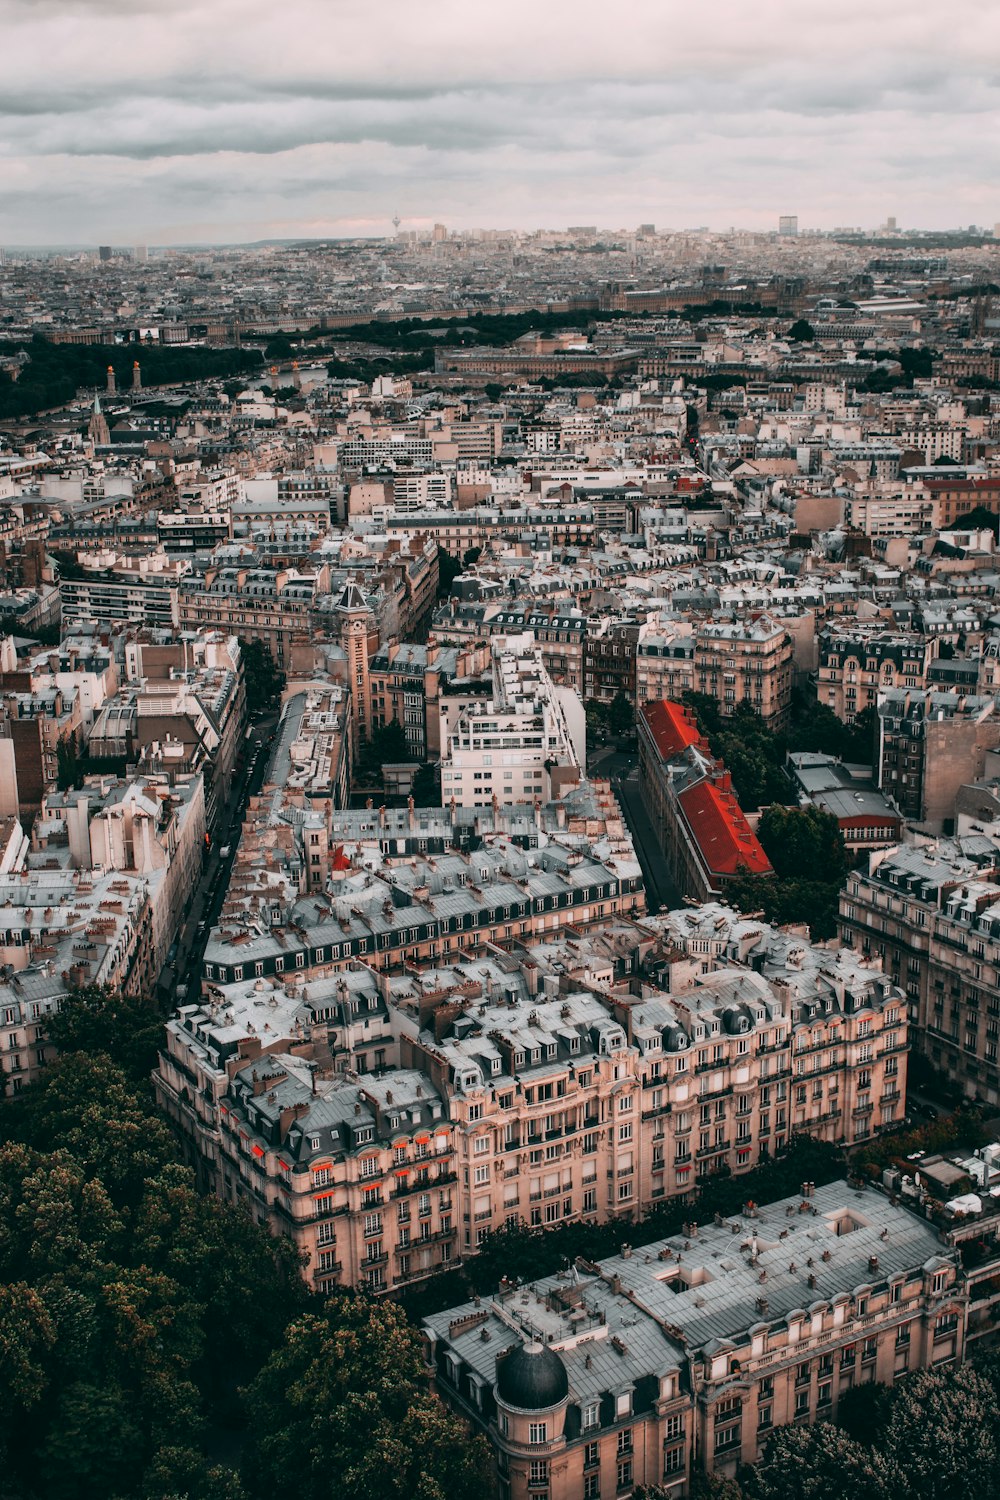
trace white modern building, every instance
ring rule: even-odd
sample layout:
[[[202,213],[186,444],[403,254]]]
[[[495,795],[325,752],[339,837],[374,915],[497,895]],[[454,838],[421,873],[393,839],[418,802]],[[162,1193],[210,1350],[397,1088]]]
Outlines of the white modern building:
[[[444,692],[440,698],[443,802],[465,807],[519,804],[554,800],[580,780],[586,762],[585,715],[582,701],[574,689],[554,685],[543,663],[541,651],[531,633],[497,637],[492,643],[492,692],[490,697]]]

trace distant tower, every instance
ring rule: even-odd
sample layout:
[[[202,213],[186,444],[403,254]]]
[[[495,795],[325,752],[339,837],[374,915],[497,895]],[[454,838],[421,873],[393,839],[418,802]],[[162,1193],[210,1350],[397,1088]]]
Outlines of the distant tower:
[[[88,424],[88,437],[95,448],[102,446],[106,447],[110,445],[110,435],[108,423],[101,409],[99,396],[95,395],[92,414]]]
[[[132,392],[138,392],[142,390],[140,364],[138,360],[133,362],[132,380]]]
[[[114,368],[111,364],[107,368],[106,394],[114,396],[116,393],[116,378]]]
[[[779,236],[786,237],[795,237],[798,233],[798,219],[797,215],[785,215],[779,217],[779,226],[778,230]]]
[[[433,227],[432,236],[433,242],[438,243],[446,241],[448,237],[447,227],[441,223],[435,223]]]
[[[395,233],[398,235],[401,223],[400,215],[396,214],[393,218],[392,221]]]
[[[297,361],[292,361],[292,385],[297,391],[301,389],[301,378],[299,370],[299,366]]]
[[[355,583],[349,583],[344,587],[336,606],[340,641],[347,658],[351,699],[351,716],[353,736],[352,756],[356,759],[362,747],[369,739],[371,713],[368,641],[371,613],[361,589]]]

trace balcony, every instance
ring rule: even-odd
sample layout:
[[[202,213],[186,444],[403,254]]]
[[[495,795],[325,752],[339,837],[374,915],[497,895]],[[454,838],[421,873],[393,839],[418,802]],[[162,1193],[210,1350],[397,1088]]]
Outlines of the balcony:
[[[727,1141],[699,1149],[696,1153],[696,1159],[700,1160],[715,1155],[728,1152],[731,1148],[731,1143]]]
[[[387,1265],[389,1258],[388,1252],[382,1252],[376,1256],[366,1256],[360,1263],[360,1268],[364,1270],[368,1270],[374,1267]]]

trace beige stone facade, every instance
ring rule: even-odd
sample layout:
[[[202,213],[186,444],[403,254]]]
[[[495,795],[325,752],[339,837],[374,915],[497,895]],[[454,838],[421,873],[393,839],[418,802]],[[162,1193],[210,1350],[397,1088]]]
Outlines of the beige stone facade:
[[[594,1265],[579,1260],[573,1269],[532,1285],[501,1287],[496,1294],[424,1320],[426,1360],[442,1397],[486,1435],[493,1449],[501,1500],[592,1500],[631,1493],[635,1485],[660,1485],[682,1500],[698,1472],[733,1476],[741,1463],[755,1463],[774,1427],[835,1419],[840,1398],[858,1385],[891,1384],[913,1370],[961,1362],[969,1298],[958,1256],[925,1221],[871,1189],[863,1193],[838,1182],[765,1206],[748,1205],[732,1221],[686,1225],[683,1233]]]

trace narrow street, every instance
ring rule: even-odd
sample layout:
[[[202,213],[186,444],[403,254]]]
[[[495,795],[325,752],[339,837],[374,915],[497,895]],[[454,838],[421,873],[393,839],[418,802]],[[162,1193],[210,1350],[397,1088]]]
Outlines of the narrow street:
[[[178,1003],[197,994],[200,983],[200,966],[209,930],[217,918],[224,899],[241,832],[244,815],[250,797],[259,791],[266,773],[270,750],[279,716],[276,711],[249,725],[253,733],[245,741],[243,770],[235,780],[230,798],[211,845],[205,852],[202,871],[176,935],[174,960],[166,964],[159,977],[158,989],[162,999]],[[222,849],[229,850],[223,858]]]
[[[681,892],[674,883],[665,856],[657,841],[639,788],[638,767],[634,765],[629,770],[611,781],[623,811],[643,873],[646,889],[648,911],[652,913],[661,909],[671,910],[683,904]]]

